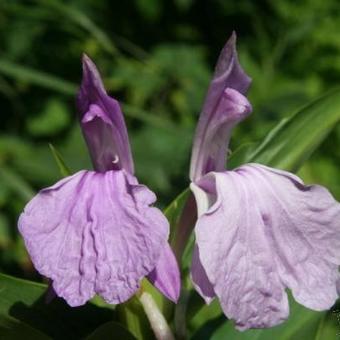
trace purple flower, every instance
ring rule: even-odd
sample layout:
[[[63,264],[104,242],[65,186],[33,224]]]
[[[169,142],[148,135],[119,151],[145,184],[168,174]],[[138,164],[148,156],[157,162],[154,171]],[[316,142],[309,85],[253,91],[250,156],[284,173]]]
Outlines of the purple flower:
[[[62,297],[72,306],[82,305],[96,294],[100,295],[109,303],[117,304],[126,301],[139,289],[140,281],[146,276],[166,297],[177,302],[180,288],[179,270],[174,256],[167,241],[169,233],[169,225],[164,215],[152,205],[156,200],[156,195],[145,186],[140,184],[134,174],[134,168],[125,123],[118,102],[107,95],[96,67],[88,57],[83,57],[83,79],[77,100],[81,127],[90,152],[95,171],[81,171],[58,182],[51,187],[41,190],[27,205],[19,220],[19,228],[34,265],[39,272],[53,281],[53,288],[58,296]]]
[[[195,287],[208,304],[216,295],[227,318],[234,319],[238,329],[270,327],[281,323],[288,317],[289,309],[286,288],[290,288],[296,301],[309,308],[318,311],[328,309],[332,306],[337,298],[336,283],[339,277],[338,266],[340,262],[340,206],[326,189],[318,185],[307,186],[296,176],[288,172],[274,169],[258,164],[246,164],[232,171],[225,170],[227,148],[232,128],[251,112],[251,105],[244,96],[250,84],[250,79],[241,68],[238,62],[235,44],[236,37],[234,33],[222,51],[205,102],[198,125],[193,148],[190,174],[192,182],[191,187],[196,199],[199,216],[195,227],[196,241],[192,265],[192,279]]]

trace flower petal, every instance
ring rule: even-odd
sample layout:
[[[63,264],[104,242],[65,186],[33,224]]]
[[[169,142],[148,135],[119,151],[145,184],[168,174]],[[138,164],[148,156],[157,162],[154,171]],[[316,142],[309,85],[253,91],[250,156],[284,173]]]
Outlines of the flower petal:
[[[83,134],[89,150],[94,167],[97,171],[116,170],[124,169],[133,175],[134,167],[128,137],[127,131],[122,113],[118,102],[114,99],[108,96],[103,85],[100,75],[94,63],[85,55],[83,57],[83,78],[77,99],[77,104],[80,115],[80,122]]]
[[[299,178],[287,172],[273,169],[255,164],[250,164],[224,173],[212,173],[204,177],[198,185],[212,196],[211,187],[215,184],[215,202],[210,203],[210,207],[199,219],[196,226],[196,236],[200,254],[200,260],[226,315],[234,319],[239,329],[269,327],[281,323],[288,315],[288,305],[285,287],[291,288],[295,300],[307,307],[316,310],[330,309],[337,298],[336,284],[339,278],[338,267],[340,263],[340,206],[325,188],[318,186],[305,186]],[[200,195],[195,196],[200,199]]]
[[[221,52],[217,62],[214,75],[209,87],[196,130],[192,152],[190,175],[191,180],[197,180],[206,173],[210,171],[220,171],[224,170],[225,162],[225,156],[231,128],[239,121],[245,117],[246,113],[240,116],[234,115],[232,110],[230,113],[230,102],[239,103],[243,106],[247,107],[248,114],[251,110],[251,107],[247,100],[242,99],[241,101],[236,94],[245,95],[250,85],[251,80],[242,69],[239,63],[236,48],[236,35],[234,31],[232,35],[225,45]],[[219,135],[215,140],[212,136],[217,132],[215,123],[222,120],[226,120],[223,131],[219,130]],[[211,148],[216,149],[211,156],[208,152]],[[227,88],[235,90],[230,92],[226,94]],[[235,95],[237,98],[232,98],[226,99]],[[220,167],[223,162],[223,168]]]
[[[156,199],[154,194],[144,186],[138,184],[136,178],[122,171],[111,171],[99,173],[91,171],[81,171],[70,177],[63,179],[53,186],[41,191],[29,202],[19,220],[19,229],[25,240],[26,246],[37,271],[53,280],[53,287],[58,296],[62,297],[72,306],[78,306],[83,304],[97,293],[109,303],[118,304],[130,298],[139,287],[140,280],[154,269],[167,242],[169,227],[167,220],[159,210],[150,206]]]
[[[197,181],[204,175],[211,171],[221,171],[225,170],[227,150],[232,129],[235,125],[246,117],[251,112],[252,108],[247,98],[237,91],[231,88],[226,88],[223,92],[217,104],[214,109],[214,113],[207,120],[203,111],[201,114],[197,129],[192,152],[191,167],[190,177],[192,181]]]
[[[214,298],[215,294],[214,289],[208,278],[204,268],[200,260],[199,253],[199,247],[195,243],[192,259],[191,272],[191,278],[193,285],[196,290],[206,302],[206,304],[210,304]]]
[[[251,79],[244,71],[239,63],[236,47],[236,34],[234,31],[226,43],[221,52],[215,67],[215,70],[212,81],[211,81],[203,107],[203,112],[207,115],[211,114],[219,99],[223,92],[227,88],[231,88],[236,90],[242,94],[245,95],[251,83]]]
[[[173,252],[168,243],[167,243],[164,248],[158,261],[156,266],[153,270],[147,277],[150,282],[163,294],[172,301],[176,303],[178,300],[180,293],[180,275],[178,265],[175,257]]]

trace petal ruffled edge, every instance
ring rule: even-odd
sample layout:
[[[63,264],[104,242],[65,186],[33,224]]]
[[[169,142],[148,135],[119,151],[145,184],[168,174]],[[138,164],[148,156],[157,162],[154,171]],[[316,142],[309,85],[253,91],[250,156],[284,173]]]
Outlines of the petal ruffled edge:
[[[294,298],[300,303],[312,309],[321,310],[330,308],[337,298],[336,287],[339,282],[338,266],[340,262],[340,221],[340,206],[324,187],[316,186],[305,186],[298,177],[287,172],[249,163],[233,171],[207,174],[202,180],[209,195],[213,195],[211,188],[215,186],[215,200],[204,196],[204,189],[196,190],[195,198],[204,203],[197,202],[198,206],[209,208],[202,212],[195,229],[200,254],[199,259],[226,315],[235,320],[238,329],[270,327],[279,324],[288,317],[288,302],[285,287],[291,288]],[[312,250],[305,251],[310,244],[314,244]],[[245,258],[242,254],[252,254]],[[294,228],[301,228],[298,232]]]
[[[33,263],[41,274],[53,280],[53,288],[57,295],[64,298],[70,306],[78,306],[83,304],[97,293],[109,303],[118,304],[128,299],[139,289],[140,281],[156,267],[169,234],[169,225],[164,215],[157,208],[148,206],[155,201],[155,195],[148,189],[137,182],[136,178],[122,171],[109,171],[105,173],[98,173],[91,171],[82,171],[57,183],[53,187],[42,190],[28,203],[19,219],[18,225]]]

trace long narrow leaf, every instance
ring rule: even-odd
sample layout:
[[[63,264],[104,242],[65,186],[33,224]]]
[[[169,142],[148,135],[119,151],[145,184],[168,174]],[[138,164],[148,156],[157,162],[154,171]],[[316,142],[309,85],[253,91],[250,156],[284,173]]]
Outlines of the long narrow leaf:
[[[60,173],[63,176],[61,177],[66,177],[72,174],[70,170],[67,166],[64,160],[58,150],[51,144],[49,144],[50,149],[55,160],[59,169]]]
[[[296,172],[312,153],[321,143],[333,128],[340,120],[340,90],[335,90],[313,102],[302,109],[292,116],[281,121],[268,135],[256,150],[249,157],[248,161],[252,161],[271,166]]]

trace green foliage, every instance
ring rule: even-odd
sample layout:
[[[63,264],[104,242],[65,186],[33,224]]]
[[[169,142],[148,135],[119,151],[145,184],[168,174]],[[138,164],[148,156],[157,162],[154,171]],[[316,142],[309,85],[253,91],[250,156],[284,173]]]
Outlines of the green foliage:
[[[324,312],[315,312],[307,309],[299,305],[291,299],[290,304],[290,317],[288,321],[283,324],[270,329],[249,330],[245,332],[240,332],[236,330],[231,322],[224,323],[218,328],[213,331],[209,338],[213,340],[220,340],[228,338],[239,340],[253,340],[257,339],[266,340],[276,339],[281,340],[318,339],[331,339],[336,337],[337,331],[335,326],[339,327],[332,311],[328,313]],[[328,337],[320,338],[320,335],[328,333]],[[197,340],[200,338],[196,336],[193,338]]]
[[[17,320],[13,318],[0,316],[0,333],[3,339],[12,340],[23,338],[30,340],[47,340],[52,338],[42,333],[36,329],[29,326],[23,322]]]
[[[16,221],[26,202],[40,189],[75,171],[92,168],[77,122],[74,98],[81,76],[80,56],[84,51],[93,58],[101,71],[107,90],[121,101],[128,127],[138,178],[157,193],[159,206],[163,207],[188,186],[188,171],[191,143],[196,122],[217,54],[231,31],[236,29],[241,63],[254,80],[249,96],[254,108],[252,116],[238,127],[233,135],[228,165],[231,169],[245,162],[253,161],[295,171],[307,182],[318,182],[327,186],[340,200],[340,182],[338,171],[340,166],[339,91],[330,92],[324,96],[319,96],[338,86],[340,78],[339,4],[337,0],[317,0],[257,2],[249,0],[204,2],[188,0],[165,1],[139,0],[120,2],[85,0],[60,1],[54,0],[2,0],[0,4],[0,99],[2,115],[0,130],[0,271],[39,281],[31,265],[22,241],[16,230]],[[111,334],[128,339],[133,336],[117,322],[124,323],[136,337],[150,337],[151,331],[136,299],[117,311],[98,299],[83,308],[71,310],[59,299],[46,306],[43,302],[46,286],[1,275],[0,280],[0,338],[10,339],[87,338],[111,338]],[[147,283],[144,288],[152,293],[178,335],[198,339],[332,339],[339,330],[336,310],[325,313],[312,312],[292,302],[292,316],[288,322],[271,330],[256,330],[243,333],[235,331],[231,322],[226,322],[217,302],[207,307],[192,289],[188,275],[194,238],[190,234],[193,222],[180,217],[190,196],[186,190],[164,211],[171,222],[171,243],[182,262],[184,288],[180,302],[175,310]],[[181,242],[183,235],[190,238],[186,250]],[[310,105],[304,106],[309,101],[321,97]]]
[[[65,163],[61,155],[55,148],[52,144],[49,144],[50,149],[59,169],[60,173],[62,177],[66,177],[72,174],[70,170]]]
[[[253,154],[249,156],[249,160],[275,167],[283,169],[287,169],[294,172],[306,161],[311,154],[321,143],[329,133],[340,120],[340,91],[337,90],[315,101],[294,115],[281,121],[270,133],[264,141]]]
[[[69,94],[73,95],[76,89],[75,85],[69,82],[47,74],[43,72],[26,67],[19,64],[16,64],[7,60],[0,60],[0,72],[7,76],[15,79],[19,82],[38,85],[45,88],[60,92],[64,94]]]
[[[70,122],[70,117],[67,111],[67,107],[62,101],[55,98],[51,98],[46,104],[44,108],[41,113],[33,118],[27,122],[27,130],[32,136],[43,137],[56,135],[68,126]]]
[[[74,310],[66,305],[62,300],[55,299],[47,304],[46,285],[36,283],[15,278],[0,274],[0,335],[4,329],[10,335],[16,332],[32,331],[32,337],[36,333],[42,333],[53,339],[70,338],[78,338],[89,334],[105,322],[109,322],[113,317],[113,311],[107,308],[98,308],[92,303]],[[15,324],[20,325],[19,330]],[[23,336],[24,333],[19,333]]]

